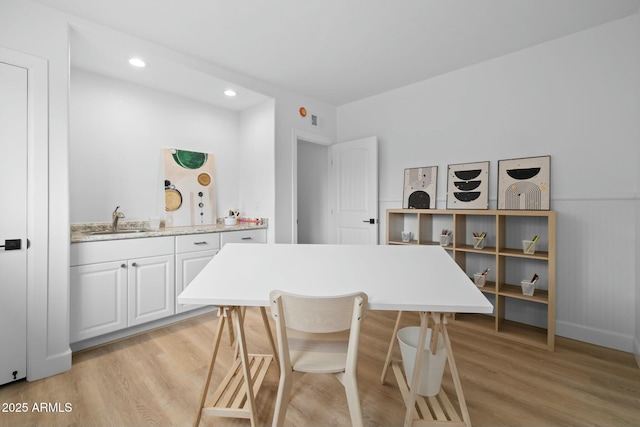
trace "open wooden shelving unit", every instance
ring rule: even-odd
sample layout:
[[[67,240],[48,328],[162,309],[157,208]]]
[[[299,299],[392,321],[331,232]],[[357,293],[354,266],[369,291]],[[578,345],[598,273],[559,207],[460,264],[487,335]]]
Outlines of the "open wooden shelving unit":
[[[441,230],[446,228],[452,231],[451,243],[444,247],[473,281],[473,272],[481,272],[479,265],[490,267],[490,271],[484,287],[478,287],[494,304],[494,315],[456,314],[455,320],[471,327],[489,331],[509,339],[553,351],[555,342],[556,215],[556,211],[489,210],[388,209],[386,213],[386,243],[392,245],[439,245]],[[533,325],[513,320],[518,317],[517,310],[533,303],[533,310],[546,312],[546,325]],[[539,273],[540,279],[533,296],[523,295],[519,280],[530,278],[532,271]],[[539,237],[534,254],[525,254],[522,248],[522,240],[531,240],[535,234]],[[472,232],[487,232],[485,246],[481,249],[474,248]],[[402,242],[401,231],[412,231],[412,239],[408,242]]]

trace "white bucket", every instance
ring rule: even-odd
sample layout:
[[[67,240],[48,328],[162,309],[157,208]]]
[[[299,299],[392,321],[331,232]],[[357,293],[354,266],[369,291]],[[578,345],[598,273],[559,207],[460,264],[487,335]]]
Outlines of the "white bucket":
[[[420,380],[417,394],[424,396],[436,396],[440,391],[446,361],[447,357],[447,353],[441,332],[438,337],[437,353],[433,355],[430,350],[430,341],[432,333],[432,329],[428,328],[425,343]],[[398,331],[397,336],[399,342],[405,374],[409,388],[412,380],[420,327],[415,326],[413,327],[406,327]]]

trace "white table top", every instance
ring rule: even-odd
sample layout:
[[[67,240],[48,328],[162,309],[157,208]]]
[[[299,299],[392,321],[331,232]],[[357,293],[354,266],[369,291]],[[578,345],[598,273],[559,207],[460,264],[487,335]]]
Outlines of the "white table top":
[[[269,306],[268,294],[272,289],[301,294],[319,296],[339,295],[360,291],[367,293],[369,300],[369,309],[471,313],[492,313],[493,306],[444,249],[439,246],[347,245],[239,244],[227,244],[205,267],[178,297],[179,302],[185,304],[203,304],[223,306]]]

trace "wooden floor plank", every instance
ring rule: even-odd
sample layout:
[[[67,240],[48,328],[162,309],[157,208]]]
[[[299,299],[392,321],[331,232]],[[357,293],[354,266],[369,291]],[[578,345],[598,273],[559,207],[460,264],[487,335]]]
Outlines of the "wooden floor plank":
[[[190,426],[194,420],[212,349],[217,318],[213,312],[186,321],[74,354],[72,370],[35,382],[20,381],[0,387],[0,405],[25,402],[28,408],[26,413],[0,412],[0,427],[58,426]],[[472,424],[476,426],[640,426],[640,371],[633,355],[558,337],[555,352],[519,344],[451,322],[448,328]],[[388,371],[385,385],[380,385],[380,374],[397,313],[371,311],[362,325],[358,377],[365,426],[402,426],[405,412],[403,400],[394,375]],[[306,375],[294,384],[285,426],[350,426],[350,419],[343,386],[331,375]],[[278,373],[273,364],[266,374],[256,401],[259,425],[270,425],[277,391]],[[248,309],[246,316],[248,352],[268,354],[272,350],[265,336],[259,309]],[[214,390],[232,362],[233,348],[224,337],[212,382]],[[249,426],[249,420],[206,417],[200,426]],[[457,407],[456,395],[450,375],[446,369],[442,384],[453,406]],[[403,317],[401,327],[419,325],[418,316],[408,313]],[[32,409],[42,403],[58,412],[39,412]],[[396,344],[392,359],[400,359],[400,351]],[[71,405],[71,411],[65,412],[65,404]]]

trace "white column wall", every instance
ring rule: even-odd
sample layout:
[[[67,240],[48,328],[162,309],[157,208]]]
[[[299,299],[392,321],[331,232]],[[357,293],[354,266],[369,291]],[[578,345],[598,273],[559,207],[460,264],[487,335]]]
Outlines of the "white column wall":
[[[637,173],[636,200],[635,245],[636,261],[634,264],[635,271],[634,275],[635,281],[635,333],[634,352],[640,367],[640,266],[637,260],[640,258],[640,151],[639,149],[637,160],[637,165],[636,169]],[[640,110],[640,75],[636,75],[638,88],[636,92],[636,101]],[[636,39],[638,44],[640,44],[640,18],[636,23]],[[640,49],[636,49],[636,61],[640,64]],[[640,122],[640,112],[636,118],[636,122]],[[640,146],[640,138],[635,142]],[[640,7],[638,12],[640,15]]]
[[[275,133],[275,102],[271,100],[240,113],[240,149],[239,164],[241,173],[238,174],[240,204],[236,207],[240,209],[241,216],[267,218],[270,223],[267,232],[267,242],[272,244],[275,240],[275,232],[272,225],[275,214],[275,186],[274,182],[275,170],[275,155],[274,151]]]
[[[0,4],[0,46],[45,59],[48,63],[48,152],[30,153],[38,158],[36,164],[48,164],[48,171],[36,171],[36,193],[48,195],[48,206],[41,207],[37,227],[38,239],[32,243],[31,250],[37,250],[40,255],[32,269],[42,275],[43,279],[29,285],[28,340],[28,363],[27,380],[35,380],[61,372],[71,367],[71,354],[69,346],[68,304],[69,250],[68,133],[68,24],[61,14],[28,2],[16,0],[3,0]]]

